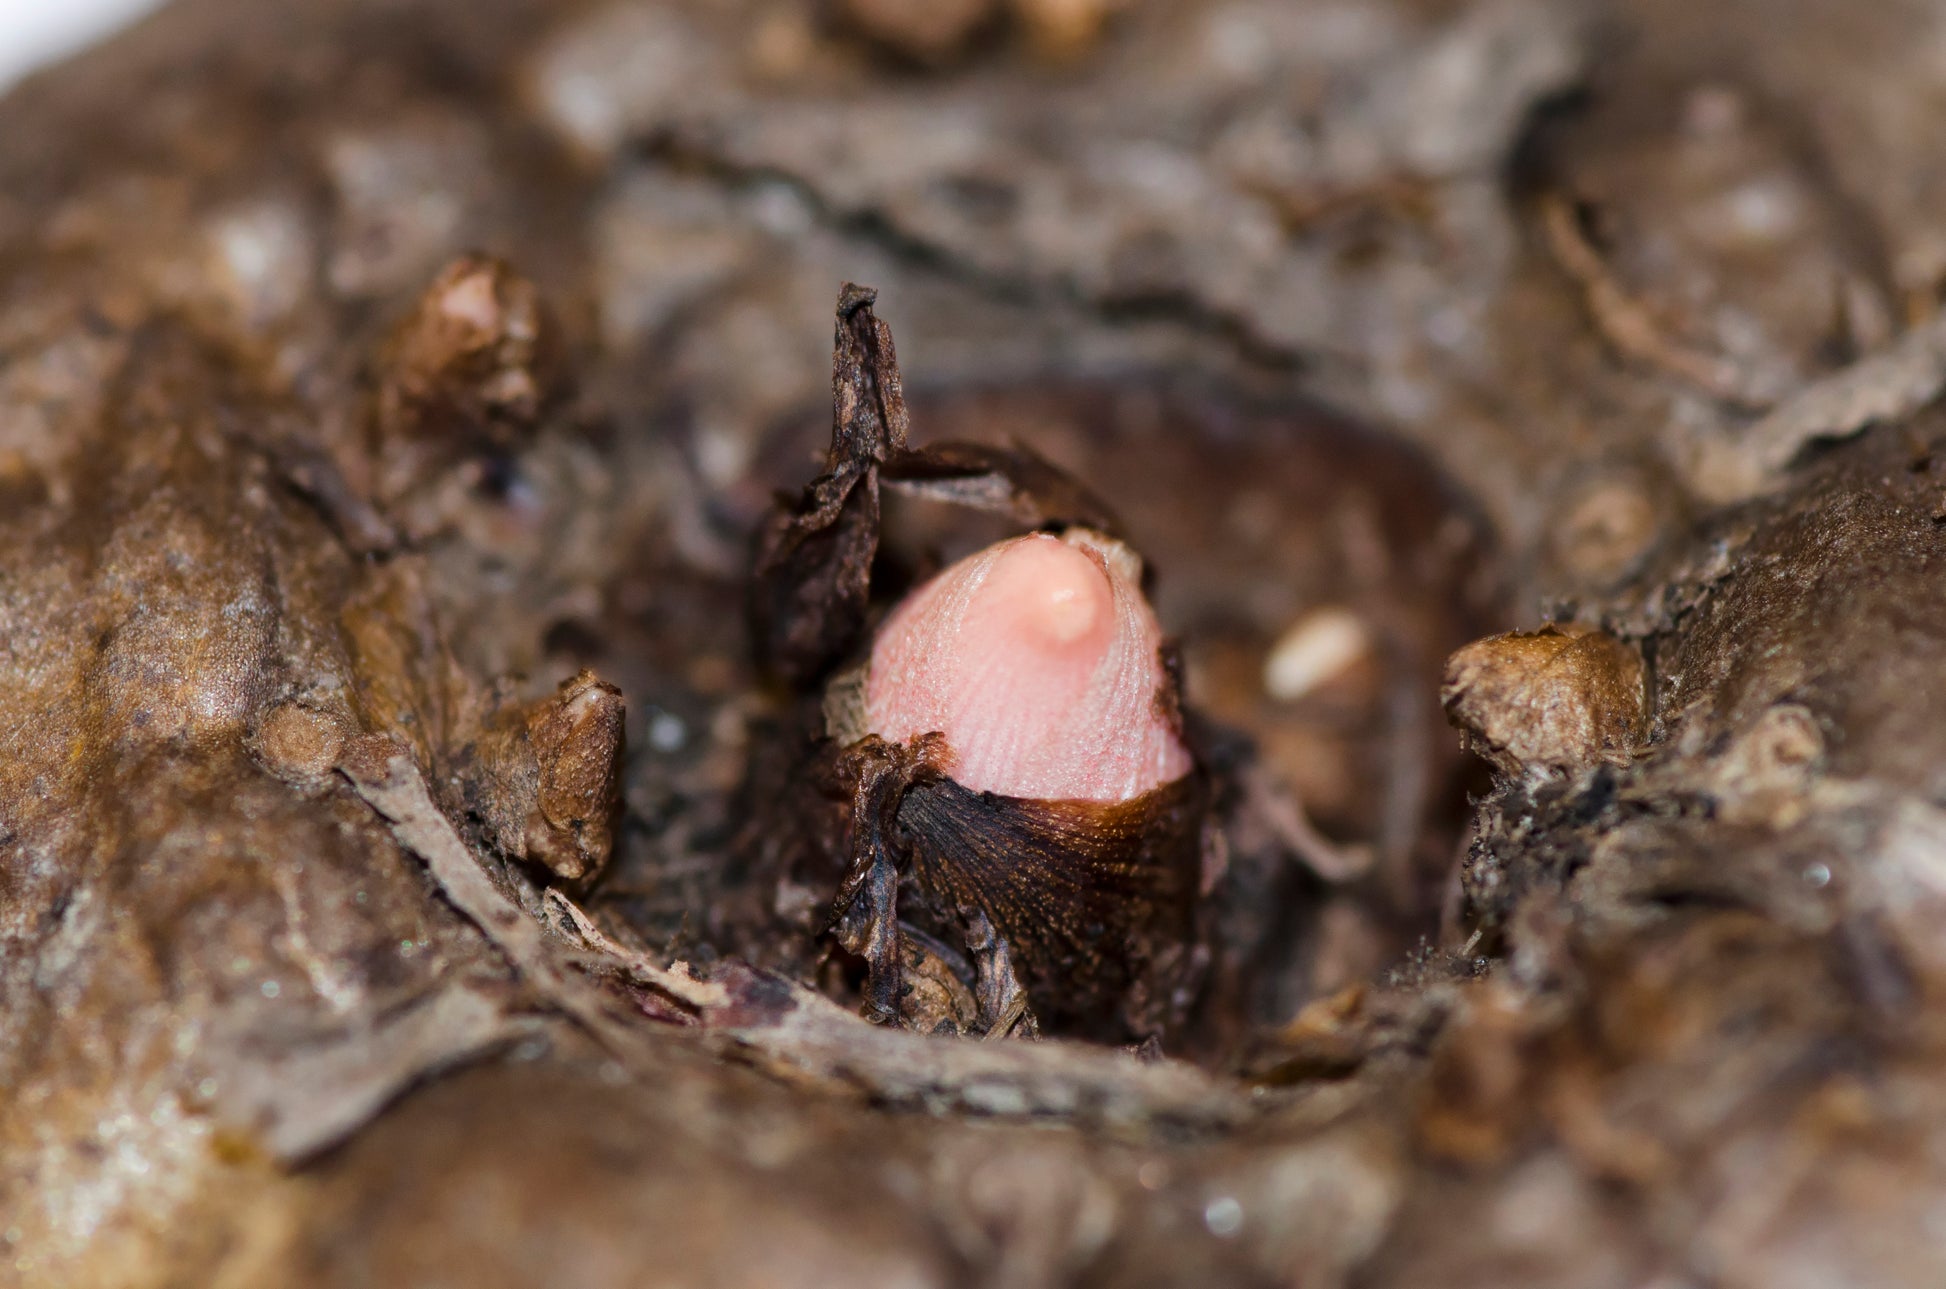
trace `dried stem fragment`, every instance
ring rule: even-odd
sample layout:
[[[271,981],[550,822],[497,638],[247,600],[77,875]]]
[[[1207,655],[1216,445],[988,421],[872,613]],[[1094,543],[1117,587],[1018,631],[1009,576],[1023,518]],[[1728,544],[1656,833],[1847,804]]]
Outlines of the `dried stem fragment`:
[[[794,509],[780,509],[760,535],[750,603],[754,637],[761,662],[784,680],[801,684],[822,674],[854,644],[863,626],[872,560],[879,544],[879,466],[906,446],[908,419],[890,331],[873,313],[876,291],[848,283],[840,294],[833,360],[834,423],[825,472],[808,486]]]
[[[412,757],[394,740],[384,735],[366,735],[348,743],[338,768],[367,803],[387,821],[400,845],[424,862],[433,879],[454,907],[478,928],[504,957],[512,971],[562,1012],[611,1049],[626,1050],[629,1038],[586,984],[563,971],[550,950],[543,928],[496,888],[456,830],[436,806]]]
[[[1738,445],[1750,466],[1747,486],[1724,500],[1755,493],[1779,478],[1801,451],[1814,442],[1851,437],[1872,424],[1898,422],[1935,400],[1946,387],[1946,314],[1918,324],[1884,348],[1810,385],[1787,399],[1743,434]]]

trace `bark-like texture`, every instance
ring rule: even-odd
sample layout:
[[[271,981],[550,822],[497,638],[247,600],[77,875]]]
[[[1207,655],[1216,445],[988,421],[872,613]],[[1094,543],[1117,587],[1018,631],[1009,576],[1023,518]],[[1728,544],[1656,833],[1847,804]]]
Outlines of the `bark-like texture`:
[[[1946,19],[1922,1],[1241,0],[925,3],[188,0],[0,104],[0,1281],[24,1286],[648,1284],[1539,1286],[1938,1284],[1946,1138],[1946,867],[1943,546],[1946,221]],[[1018,436],[1086,482],[1145,554],[1228,800],[1211,906],[1227,1057],[1206,1067],[1077,1044],[940,1040],[870,1026],[812,986],[829,890],[756,882],[795,841],[764,829],[791,776],[793,708],[754,671],[743,615],[752,534],[776,490],[804,485],[829,424],[831,304],[844,281],[870,282],[898,339],[914,442]],[[1470,639],[1570,619],[1646,692],[1623,735],[1499,674],[1459,716],[1494,747],[1524,749],[1522,711],[1564,722],[1490,784],[1441,721],[1444,658]],[[899,501],[878,560],[888,593],[994,534]]]

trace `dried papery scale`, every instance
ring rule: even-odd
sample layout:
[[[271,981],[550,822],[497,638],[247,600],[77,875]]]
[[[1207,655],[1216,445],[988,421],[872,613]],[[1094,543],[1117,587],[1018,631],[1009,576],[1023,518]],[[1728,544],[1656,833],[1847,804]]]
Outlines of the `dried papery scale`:
[[[840,301],[834,376],[836,422],[826,471],[763,531],[751,606],[759,650],[772,673],[819,706],[822,740],[807,766],[847,807],[825,844],[843,875],[829,915],[835,942],[864,961],[863,1010],[877,1021],[990,1033],[1053,1030],[1119,1041],[1160,1035],[1179,1027],[1207,958],[1196,935],[1210,789],[1182,730],[1177,678],[1141,589],[1142,564],[1106,507],[1075,479],[1026,450],[956,443],[913,450],[890,335],[871,312],[872,293],[849,286]],[[1034,531],[976,553],[936,576],[868,633],[882,487],[1004,515]]]
[[[378,352],[371,376],[374,388],[368,426],[373,491],[394,507],[462,463],[506,461],[531,444],[547,416],[572,392],[560,328],[534,283],[501,259],[469,253],[452,261],[430,282]]]

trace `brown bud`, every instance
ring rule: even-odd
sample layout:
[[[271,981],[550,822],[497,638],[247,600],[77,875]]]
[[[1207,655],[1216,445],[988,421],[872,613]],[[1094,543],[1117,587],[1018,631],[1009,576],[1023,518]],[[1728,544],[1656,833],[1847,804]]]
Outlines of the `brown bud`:
[[[1573,774],[1602,763],[1623,764],[1646,734],[1648,717],[1642,662],[1633,649],[1610,636],[1586,627],[1566,624],[1490,637],[1465,646],[1448,659],[1441,697],[1449,721],[1462,731],[1467,745],[1507,777]]]
[[[476,751],[477,775],[470,802],[504,852],[540,863],[565,880],[582,880],[606,864],[613,847],[613,826],[618,807],[625,706],[619,690],[585,670],[563,683],[557,693],[528,707],[484,737]]]
[[[527,833],[529,854],[566,879],[579,879],[605,864],[613,847],[613,820],[619,803],[619,772],[624,740],[624,702],[619,690],[585,670],[565,683],[554,698],[529,709],[528,728],[540,771],[537,809],[530,818]]]
[[[1127,0],[1014,0],[1013,8],[1037,53],[1054,61],[1071,61],[1092,52],[1097,46],[1109,19],[1118,11],[1126,7]]]
[[[995,18],[999,9],[998,0],[841,0],[840,13],[854,30],[903,57],[919,63],[934,65],[950,62],[964,50],[975,35]]]
[[[323,783],[331,776],[347,737],[344,725],[335,715],[294,702],[287,702],[276,707],[265,717],[255,733],[254,746],[259,760],[270,772],[287,781],[299,784]]]
[[[465,453],[513,450],[528,438],[563,385],[558,338],[535,285],[498,258],[470,254],[453,262],[431,283],[381,352],[376,427],[387,461],[388,491],[395,492],[426,471]]]

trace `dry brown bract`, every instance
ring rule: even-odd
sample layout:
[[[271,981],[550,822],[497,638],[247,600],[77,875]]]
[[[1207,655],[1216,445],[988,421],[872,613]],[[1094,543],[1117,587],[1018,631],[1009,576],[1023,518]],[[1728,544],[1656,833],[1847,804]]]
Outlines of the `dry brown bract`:
[[[1450,657],[1440,697],[1450,720],[1464,732],[1469,746],[1508,777],[1572,774],[1603,764],[1624,765],[1648,734],[1643,665],[1635,649],[1599,631],[1570,624],[1496,636],[1467,646]]]
[[[582,880],[597,874],[610,858],[620,803],[619,785],[624,739],[624,703],[619,690],[585,670],[561,684],[556,694],[508,713],[476,743],[471,757],[481,772],[473,778],[470,804],[504,854],[537,862],[567,881]]]

